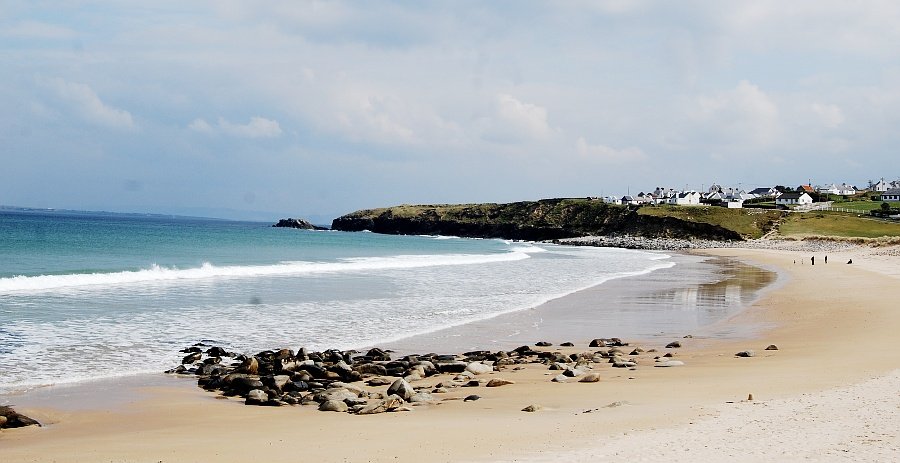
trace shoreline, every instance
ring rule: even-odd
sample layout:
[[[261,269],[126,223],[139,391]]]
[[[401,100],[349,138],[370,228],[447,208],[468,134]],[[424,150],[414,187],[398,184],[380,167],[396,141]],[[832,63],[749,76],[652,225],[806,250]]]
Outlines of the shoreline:
[[[892,352],[893,334],[900,321],[891,303],[896,297],[890,286],[900,274],[897,261],[889,256],[876,257],[860,250],[830,252],[833,264],[800,267],[791,261],[808,256],[805,251],[730,249],[701,251],[776,267],[791,278],[782,286],[763,293],[749,308],[734,315],[726,323],[739,325],[764,322],[772,325],[756,339],[681,339],[685,347],[675,353],[686,365],[679,368],[648,368],[641,362],[635,371],[597,367],[603,379],[594,385],[549,383],[546,368],[497,373],[515,379],[517,384],[494,390],[477,388],[486,400],[465,404],[456,400],[407,413],[356,418],[305,410],[228,406],[216,400],[197,400],[211,397],[197,388],[154,388],[149,397],[113,413],[67,413],[52,427],[0,433],[0,445],[14,458],[42,461],[77,454],[81,460],[133,459],[175,461],[191,461],[215,449],[225,454],[224,461],[236,461],[251,454],[240,446],[270,442],[265,455],[291,455],[289,446],[271,446],[271,442],[300,438],[302,442],[322,444],[323,449],[303,449],[313,457],[365,461],[399,460],[404,461],[493,461],[590,448],[600,435],[619,436],[626,430],[680,429],[707,413],[716,413],[725,401],[739,402],[752,393],[758,403],[795,397],[799,394],[855,384],[873,377],[884,377],[900,367]],[[115,417],[140,415],[141,423],[110,425],[109,414]],[[531,415],[518,411],[530,401],[540,401],[546,410]],[[347,447],[336,434],[370,436]],[[242,421],[241,442],[229,442],[237,436],[227,422]],[[744,359],[733,358],[736,351],[753,348],[758,356]],[[388,438],[401,432],[411,443],[399,445]],[[768,343],[777,344],[782,350],[763,353]],[[837,263],[850,257],[861,266]],[[138,445],[128,440],[140,435],[145,441]],[[615,402],[627,402],[632,405],[604,408]],[[573,353],[587,349],[579,342]],[[662,350],[662,338],[657,345],[643,344]],[[428,441],[427,449],[416,443]]]
[[[655,314],[650,305],[673,305],[682,310],[714,312],[724,304],[724,286],[737,290],[739,307],[729,312],[730,316],[745,309],[764,292],[776,286],[778,273],[773,269],[763,269],[776,277],[769,280],[761,271],[756,277],[761,281],[743,281],[736,274],[759,268],[731,260],[676,251],[668,253],[668,259],[674,266],[655,269],[635,275],[615,277],[549,300],[534,307],[505,312],[488,317],[377,344],[356,347],[357,352],[376,347],[393,351],[394,357],[425,352],[452,353],[480,350],[507,350],[541,341],[551,341],[555,345],[569,341],[577,341],[586,345],[591,339],[616,337],[644,342],[665,337],[680,336],[687,332],[699,337],[746,338],[753,336],[753,329],[715,331],[727,318],[717,313],[714,323],[703,322],[698,326],[688,326],[681,320],[668,317],[655,323],[630,321],[627,327],[608,325],[622,322],[615,316],[622,311],[647,311],[643,318],[652,318]],[[92,393],[98,389],[111,392],[117,403],[127,403],[130,397],[117,389],[138,389],[145,383],[155,386],[164,385],[171,376],[161,372],[148,372],[35,386],[0,394],[0,404],[20,403],[29,406],[71,409],[70,398],[75,397],[83,404],[75,404],[75,409],[89,409],[84,403],[100,405],[101,401]],[[603,297],[606,305],[615,305],[615,311],[599,314],[595,312],[592,319],[585,318],[584,307]],[[651,332],[646,326],[658,326],[660,331]],[[686,272],[692,275],[686,278],[675,275]],[[696,301],[681,300],[691,294]],[[287,346],[270,346],[275,349]]]

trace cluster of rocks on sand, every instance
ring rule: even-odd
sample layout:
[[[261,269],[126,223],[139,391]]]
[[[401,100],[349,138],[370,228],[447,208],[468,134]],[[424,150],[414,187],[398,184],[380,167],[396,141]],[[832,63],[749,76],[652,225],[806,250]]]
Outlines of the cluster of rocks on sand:
[[[18,413],[9,406],[0,406],[0,429],[7,428],[16,428],[30,426],[40,426],[40,424],[35,420],[24,415]]]
[[[553,348],[550,343],[540,342],[533,346],[524,346],[508,351],[474,351],[461,354],[443,354],[407,355],[393,360],[390,352],[375,347],[365,352],[332,350],[309,352],[303,348],[296,352],[289,349],[260,352],[251,356],[229,352],[222,348],[199,343],[181,351],[185,354],[182,364],[166,373],[198,376],[198,385],[206,390],[219,392],[226,397],[242,398],[246,405],[282,406],[289,405],[312,405],[323,411],[334,411],[362,415],[396,411],[410,411],[412,406],[437,403],[447,400],[475,401],[480,399],[477,388],[494,388],[515,384],[514,380],[501,378],[494,373],[506,371],[511,375],[529,365],[539,365],[550,370],[551,381],[558,383],[574,382],[593,383],[600,381],[601,373],[597,371],[603,363],[615,368],[634,368],[641,362],[659,367],[679,366],[684,364],[671,358],[673,354],[654,355],[655,349],[645,351],[639,347],[630,347],[619,338],[599,338],[590,342],[589,349],[581,352],[571,343],[562,343],[568,353]],[[537,411],[541,406],[532,404],[523,411]],[[472,388],[460,394],[458,388]],[[446,393],[444,400],[437,398]]]

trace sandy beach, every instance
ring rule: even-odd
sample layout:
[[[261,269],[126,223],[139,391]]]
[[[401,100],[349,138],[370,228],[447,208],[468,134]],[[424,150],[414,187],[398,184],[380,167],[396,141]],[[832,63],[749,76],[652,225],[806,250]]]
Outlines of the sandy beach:
[[[734,461],[883,461],[900,456],[900,401],[900,358],[894,353],[900,320],[897,304],[900,262],[888,253],[862,248],[849,251],[816,256],[816,265],[810,265],[808,252],[752,249],[703,250],[708,255],[731,257],[778,271],[784,280],[746,309],[722,323],[732,326],[766,326],[749,338],[676,337],[625,341],[653,352],[639,354],[635,370],[595,365],[602,379],[596,383],[551,383],[554,372],[541,365],[484,374],[516,381],[499,388],[457,388],[439,396],[440,403],[413,407],[411,411],[364,416],[319,412],[313,407],[250,407],[203,392],[192,379],[165,378],[126,397],[111,396],[107,403],[93,395],[91,406],[76,409],[48,401],[45,405],[16,407],[46,426],[0,431],[0,452],[6,462],[68,461],[189,462],[202,460],[239,461],[266,459],[336,461],[562,461],[594,456],[633,461],[694,461],[701,458]],[[683,367],[654,368],[654,356],[671,351]],[[576,347],[551,349],[569,353],[587,352],[589,339],[572,339]],[[434,385],[442,378],[426,378],[413,386]],[[754,349],[754,357],[737,358],[735,352]],[[528,414],[520,409],[533,403],[543,408]],[[677,339],[684,347],[666,350],[666,344]],[[459,399],[476,392],[482,399],[466,402]],[[779,350],[763,350],[774,343]]]

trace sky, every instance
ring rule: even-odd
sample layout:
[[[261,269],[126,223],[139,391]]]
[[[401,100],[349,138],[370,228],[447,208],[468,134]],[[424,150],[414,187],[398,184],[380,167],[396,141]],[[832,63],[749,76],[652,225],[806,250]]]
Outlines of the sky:
[[[869,180],[900,178],[900,1],[647,1],[334,1],[12,1],[0,0],[0,205],[196,215],[266,220],[299,215],[320,223],[358,209],[402,204],[504,202],[547,198],[634,194],[660,186],[699,189],[714,183],[750,189],[761,186],[849,182],[864,188]]]

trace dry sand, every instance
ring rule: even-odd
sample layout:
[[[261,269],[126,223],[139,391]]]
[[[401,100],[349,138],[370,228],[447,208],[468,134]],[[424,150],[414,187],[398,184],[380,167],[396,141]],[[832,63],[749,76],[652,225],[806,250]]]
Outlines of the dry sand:
[[[366,416],[319,412],[307,407],[248,407],[226,400],[218,400],[184,380],[145,390],[134,401],[84,411],[55,407],[18,409],[49,426],[0,432],[1,461],[128,461],[143,462],[279,460],[356,461],[574,461],[587,456],[611,456],[613,460],[652,461],[686,461],[704,458],[757,461],[827,460],[884,461],[898,458],[898,408],[900,356],[895,355],[900,321],[899,258],[858,251],[830,254],[826,265],[818,255],[816,266],[809,265],[809,255],[785,251],[726,249],[704,252],[736,257],[784,272],[789,279],[728,322],[733,324],[764,323],[774,328],[751,340],[681,339],[685,347],[675,350],[684,367],[653,368],[652,354],[641,355],[636,370],[596,367],[603,379],[594,384],[549,382],[551,372],[543,368],[496,372],[485,376],[512,379],[517,384],[496,388],[458,388],[438,398],[460,398],[476,392],[483,399],[473,402],[450,400],[405,412]],[[540,404],[544,410],[532,414],[519,411],[528,404]],[[735,358],[735,351],[755,349],[756,357]],[[664,341],[631,344],[663,350]],[[779,351],[763,351],[768,344],[778,344]],[[585,339],[573,352],[588,350]],[[439,380],[428,378],[420,384],[433,384]],[[753,393],[753,402],[741,402]]]

